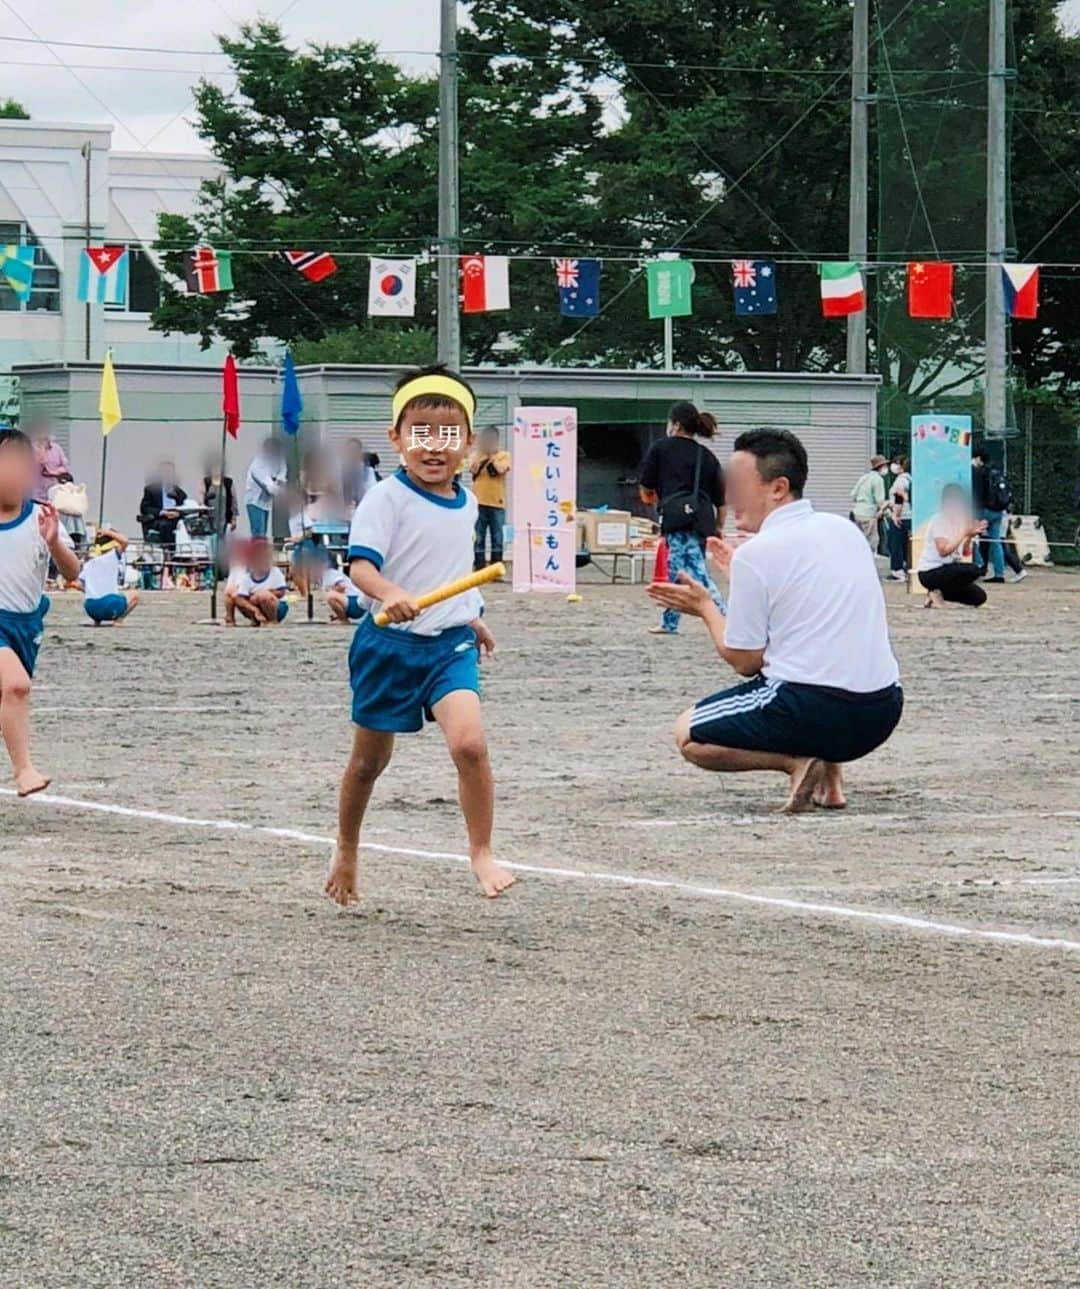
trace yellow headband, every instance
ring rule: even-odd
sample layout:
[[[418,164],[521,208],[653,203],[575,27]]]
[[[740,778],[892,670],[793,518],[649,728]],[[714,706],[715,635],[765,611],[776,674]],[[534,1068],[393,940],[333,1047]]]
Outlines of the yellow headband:
[[[393,424],[396,426],[407,404],[417,398],[427,395],[439,395],[462,406],[466,413],[471,431],[476,408],[474,395],[464,384],[451,376],[434,374],[416,376],[395,393],[392,405]]]

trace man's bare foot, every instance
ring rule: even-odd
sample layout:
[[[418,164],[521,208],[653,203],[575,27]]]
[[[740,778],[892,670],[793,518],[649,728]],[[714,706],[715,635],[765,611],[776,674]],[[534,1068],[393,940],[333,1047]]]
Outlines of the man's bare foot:
[[[16,775],[16,784],[19,797],[27,797],[47,789],[51,783],[51,779],[43,775],[34,768],[30,767]]]
[[[486,853],[472,859],[471,864],[473,873],[485,897],[495,898],[516,882],[514,876],[495,862],[490,853]]]
[[[826,762],[824,775],[822,781],[813,794],[813,805],[826,809],[839,810],[845,808],[847,804],[843,789],[842,769],[840,765]]]
[[[927,594],[926,599],[924,603],[924,607],[930,609],[941,609],[945,608],[945,601],[941,591],[932,591]]]
[[[791,788],[788,800],[783,809],[784,813],[792,814],[804,812],[812,806],[814,793],[822,783],[825,772],[825,764],[820,760],[808,758],[801,761],[790,777]]]
[[[341,848],[336,847],[324,889],[327,895],[342,907],[348,907],[358,902],[357,875],[357,856],[355,850],[350,854],[344,853]]]

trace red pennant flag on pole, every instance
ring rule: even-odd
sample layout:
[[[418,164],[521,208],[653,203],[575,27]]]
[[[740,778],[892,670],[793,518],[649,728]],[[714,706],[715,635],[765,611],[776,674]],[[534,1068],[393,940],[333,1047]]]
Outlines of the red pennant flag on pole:
[[[223,397],[222,408],[224,416],[224,428],[235,440],[241,421],[237,368],[231,352],[226,358],[223,373]]]
[[[953,287],[954,267],[951,263],[933,262],[914,262],[908,264],[908,295],[909,313],[912,318],[947,320],[953,316]]]

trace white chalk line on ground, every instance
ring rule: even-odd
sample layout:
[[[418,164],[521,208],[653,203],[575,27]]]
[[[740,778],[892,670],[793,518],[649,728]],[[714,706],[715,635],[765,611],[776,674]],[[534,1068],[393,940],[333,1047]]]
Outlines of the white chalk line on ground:
[[[901,914],[841,905],[814,902],[704,885],[677,878],[660,878],[620,873],[503,861],[508,869],[523,873],[599,884],[660,890],[695,897],[781,910],[800,915],[814,915],[930,933],[942,936],[1080,953],[1080,941],[948,923]],[[42,793],[28,799],[28,803],[55,806],[198,829],[262,834],[328,847],[334,843],[332,837],[289,828],[272,827],[240,821],[200,818],[141,808],[124,806]],[[453,852],[427,850],[364,842],[364,850],[432,861],[468,865],[468,856]],[[0,789],[0,796],[17,796],[13,789]]]

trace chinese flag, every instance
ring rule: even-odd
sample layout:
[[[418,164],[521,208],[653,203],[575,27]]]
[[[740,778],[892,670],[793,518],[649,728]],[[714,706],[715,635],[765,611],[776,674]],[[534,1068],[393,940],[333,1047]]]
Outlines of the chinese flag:
[[[237,370],[234,358],[231,353],[226,357],[223,373],[223,399],[222,406],[225,430],[235,439],[240,425],[240,407]]]
[[[908,297],[909,313],[912,318],[947,320],[952,318],[954,265],[940,262],[914,262],[908,264]]]

